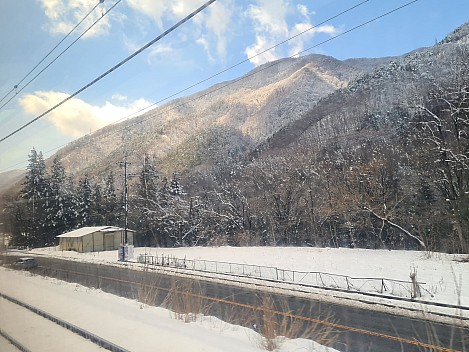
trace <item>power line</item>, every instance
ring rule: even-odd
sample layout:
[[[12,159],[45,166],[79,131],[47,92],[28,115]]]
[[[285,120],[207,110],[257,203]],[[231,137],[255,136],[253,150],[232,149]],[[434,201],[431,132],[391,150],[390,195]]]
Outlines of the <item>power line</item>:
[[[166,97],[142,109],[137,112],[129,115],[130,116],[148,109],[153,106],[157,105],[193,88],[214,78],[239,66],[263,54],[284,44],[293,39],[326,23],[370,1],[371,0],[365,0],[360,3],[349,8],[323,21],[300,32],[295,35],[288,38],[270,47],[235,64],[204,79]],[[124,120],[129,116],[117,121],[118,122]],[[299,55],[297,53],[291,57]]]
[[[49,57],[56,48],[65,41],[78,26],[85,21],[88,16],[105,0],[100,0],[71,30],[44,56],[18,83],[4,96],[0,100],[1,103],[11,92],[15,91],[15,96],[21,91],[16,91],[20,85],[24,81],[43,61]],[[5,104],[0,107],[0,109],[4,107],[7,103],[13,99],[13,96],[12,98],[5,103]],[[32,81],[31,79],[21,90],[25,88]],[[34,80],[37,76],[32,79]]]
[[[151,119],[162,115],[168,111],[174,110],[200,99],[224,88],[272,67],[279,64],[281,60],[277,60],[264,67],[225,84],[185,102],[177,105],[171,106],[166,109],[139,121],[135,122],[116,131],[112,131],[107,134],[103,134],[94,140],[120,132],[131,127],[147,121]],[[367,25],[382,18],[409,6],[414,3],[418,2],[420,0],[414,0],[396,8],[371,19],[350,29],[294,54],[286,58],[292,58],[333,40]],[[294,36],[263,51],[245,60],[207,78],[170,96],[171,97],[198,85],[222,73],[264,53],[278,46],[295,37]],[[366,0],[353,7],[343,11],[337,15],[330,17],[333,19],[361,5],[370,0]],[[142,111],[146,110],[152,106],[159,103],[155,103],[151,105],[125,117],[118,121],[113,123],[114,124],[124,120],[130,116],[137,114]],[[55,148],[45,152],[48,153],[66,146],[68,143]],[[319,24],[307,30],[306,31],[323,24],[331,19],[327,19]],[[169,99],[169,97],[160,100],[160,102]],[[15,166],[24,163],[25,161],[13,165]],[[0,142],[9,137],[8,136],[3,139]]]
[[[0,139],[0,143],[43,117],[63,104],[79,94],[93,85],[109,74],[111,73],[129,61],[133,58],[164,37],[189,20],[197,14],[216,1],[217,0],[209,0],[203,5],[194,11],[167,30],[136,51],[132,54],[111,68],[89,83],[78,90],[74,93],[43,113],[6,136]]]
[[[18,94],[22,91],[33,81],[40,75],[48,68],[67,51],[72,46],[85,35],[99,22],[116,6],[123,0],[118,0],[114,5],[105,12],[90,26],[78,37],[68,46],[56,57],[46,66],[40,71],[25,85],[18,91],[16,92],[15,96],[11,97],[7,102],[0,107],[1,110],[6,104],[7,104]],[[101,0],[99,1],[103,1],[105,0]]]
[[[90,26],[77,38],[68,46],[56,57],[46,66],[40,71],[25,85],[10,98],[7,102],[3,104],[0,108],[1,109],[6,105],[18,94],[22,91],[33,81],[40,75],[48,68],[67,51],[72,46],[95,26],[98,22],[102,20],[102,18],[110,12],[113,8],[119,4],[122,0],[118,0],[115,4],[104,13]],[[100,0],[101,3],[105,0]],[[17,88],[17,86],[14,87]]]
[[[206,82],[247,62],[293,39],[338,17],[370,1],[371,0],[365,0],[323,21],[300,32],[295,35],[288,38],[278,43],[239,62],[227,68],[212,75],[170,95],[137,111],[122,118],[108,125],[108,126],[119,123],[127,119],[131,116],[136,115],[148,109],[172,98],[201,84]],[[187,103],[183,103],[175,107],[168,108],[164,111],[171,110],[177,108],[186,104]],[[294,57],[298,55],[303,52],[298,52],[300,53],[293,54],[290,58]],[[267,67],[266,69],[273,66],[277,64],[277,62],[273,62],[271,66]],[[246,76],[237,79],[240,80],[250,76]],[[140,123],[146,121],[146,119],[138,122]],[[252,74],[263,71],[262,69]],[[156,116],[161,115],[161,113],[157,115]]]
[[[278,43],[239,62],[225,69],[191,85],[156,102],[151,104],[146,107],[124,117],[119,120],[108,125],[116,124],[123,121],[131,116],[136,115],[148,109],[165,101],[197,86],[212,79],[257,57],[299,36],[332,20],[337,18],[342,15],[353,10],[366,3],[371,0],[365,0],[351,7],[346,9],[335,15],[326,19],[321,22],[302,31]],[[45,153],[48,153],[61,148],[68,144],[65,144],[58,147],[51,149]],[[177,108],[185,104],[185,103],[177,106],[166,110],[165,111]],[[26,162],[24,161],[11,166],[14,167]],[[163,113],[160,113],[156,115],[157,117]],[[146,119],[139,122],[143,122],[147,120]],[[299,55],[295,54],[291,57]],[[116,131],[119,132],[124,129]]]
[[[280,64],[280,60],[277,60],[268,64],[263,67],[236,79],[233,80],[212,90],[180,104],[173,106],[171,106],[155,114],[127,126],[124,128],[128,128],[164,114],[165,112],[177,109],[227,87],[247,78],[251,77],[270,68]],[[308,51],[358,29],[404,8],[420,0],[414,0],[394,9],[343,32],[312,46],[287,57],[288,58],[293,58]],[[252,57],[260,55],[266,51],[264,51]],[[123,131],[121,130],[110,132],[113,133]],[[147,109],[153,105],[150,106],[139,111],[142,111]],[[182,91],[189,89],[188,87]],[[217,73],[213,76],[219,75]],[[135,112],[131,115],[137,114]],[[161,101],[167,100],[166,98]],[[277,45],[271,48],[279,46]],[[207,81],[204,80],[200,82]]]

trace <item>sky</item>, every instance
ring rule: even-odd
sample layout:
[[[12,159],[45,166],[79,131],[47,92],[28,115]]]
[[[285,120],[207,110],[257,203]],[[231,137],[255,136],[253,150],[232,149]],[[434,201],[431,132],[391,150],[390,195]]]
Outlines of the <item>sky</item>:
[[[219,82],[236,78],[264,63],[282,58],[315,53],[329,55],[341,60],[356,57],[379,57],[401,55],[418,48],[431,46],[469,19],[469,0],[418,0],[403,8],[350,32],[353,28],[406,4],[413,0],[312,0],[218,0],[199,14],[99,81],[58,108],[0,143],[0,172],[25,168],[32,147],[47,157],[69,142],[105,126],[133,116],[152,106],[162,105],[175,97],[189,95]],[[204,0],[0,0],[0,100],[0,134],[0,140],[80,89],[139,49],[203,4]],[[96,4],[96,9],[27,77],[29,72],[50,52]],[[233,66],[237,66],[188,90],[193,85]],[[79,36],[98,19],[97,23],[72,45]],[[260,55],[263,51],[285,41],[285,43]],[[357,5],[354,9],[338,16],[342,12]],[[68,46],[67,50],[51,63]]]

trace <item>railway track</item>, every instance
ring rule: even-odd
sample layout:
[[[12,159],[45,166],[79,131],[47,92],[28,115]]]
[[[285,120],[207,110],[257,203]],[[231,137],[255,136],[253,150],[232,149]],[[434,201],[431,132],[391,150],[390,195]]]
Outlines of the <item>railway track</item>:
[[[25,352],[36,351],[58,352],[65,351],[69,352],[94,351],[102,351],[103,348],[110,351],[117,352],[127,352],[129,351],[97,335],[61,319],[16,298],[0,293],[0,310],[2,313],[2,318],[0,321],[0,335],[9,342],[5,343],[11,351],[15,349]],[[0,345],[1,350],[7,349]],[[15,347],[12,350],[11,345]]]
[[[338,334],[338,341],[330,346],[344,352],[366,352],[378,350],[382,352],[404,351],[409,352],[436,351],[449,352],[463,352],[468,344],[468,330],[451,324],[434,323],[430,321],[398,316],[388,313],[363,309],[332,303],[318,301],[304,297],[298,297],[272,292],[271,296],[275,301],[286,302],[287,310],[272,311],[276,316],[334,329]],[[195,280],[156,271],[136,271],[129,268],[73,262],[47,258],[39,258],[38,273],[67,281],[76,282],[86,286],[98,288],[106,292],[133,299],[138,298],[140,291],[153,291],[157,292],[149,304],[158,306],[163,302],[168,293],[174,289],[174,283],[182,285],[181,293],[207,302],[211,309],[210,314],[225,320],[224,312],[241,311],[262,315],[265,309],[261,307],[262,292],[255,288],[239,287],[228,283],[207,281],[200,277]],[[332,319],[321,319],[330,315]]]
[[[288,309],[268,310],[281,319],[289,319],[332,329],[337,333],[337,342],[330,346],[344,352],[366,352],[378,350],[382,352],[404,351],[409,352],[435,351],[452,352],[465,352],[469,341],[469,331],[465,328],[450,324],[435,323],[430,321],[399,316],[394,314],[351,307],[343,305],[319,301],[306,297],[297,297],[285,294],[271,292],[271,298],[287,304]],[[181,294],[206,302],[211,311],[205,312],[223,319],[225,314],[248,312],[251,315],[262,315],[266,310],[258,299],[263,297],[261,291],[255,288],[242,287],[228,283],[207,281],[200,277],[192,279],[169,273],[150,270],[146,272],[129,268],[67,261],[49,258],[38,258],[39,266],[34,272],[41,275],[54,277],[66,281],[79,283],[85,286],[97,288],[109,293],[132,299],[139,299],[142,293],[154,293],[146,304],[160,306],[170,292]]]

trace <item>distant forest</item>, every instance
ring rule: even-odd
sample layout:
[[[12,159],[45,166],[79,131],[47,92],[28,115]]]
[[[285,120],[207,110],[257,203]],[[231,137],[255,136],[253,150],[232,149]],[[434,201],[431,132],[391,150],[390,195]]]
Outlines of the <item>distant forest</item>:
[[[417,53],[366,75],[321,100],[312,110],[271,137],[266,143],[247,153],[232,153],[232,157],[217,158],[212,164],[188,168],[168,170],[155,155],[145,155],[140,165],[132,164],[127,192],[123,188],[123,174],[111,170],[77,178],[66,172],[58,153],[48,168],[41,153],[34,149],[30,152],[26,179],[19,193],[11,198],[6,213],[6,227],[12,235],[11,245],[34,247],[57,245],[56,236],[79,227],[109,225],[124,227],[127,197],[128,228],[137,231],[137,245],[153,246],[231,245],[359,247],[364,248],[413,249],[469,254],[469,50],[466,45],[455,45],[451,52],[444,43],[436,48],[443,52],[440,66],[431,60],[440,58],[433,52]],[[206,150],[206,154],[215,154],[216,148]]]
[[[338,140],[325,146],[289,149],[271,156],[259,157],[246,161],[220,163],[205,171],[186,175],[183,179],[175,171],[169,179],[158,171],[157,163],[147,156],[137,173],[132,175],[128,190],[128,227],[138,232],[138,245],[167,246],[221,245],[316,246],[409,249],[468,253],[469,232],[469,82],[465,75],[452,89],[435,90],[418,106],[386,112],[388,118],[402,122],[393,138],[355,141],[352,148],[346,141]],[[99,183],[86,177],[75,181],[66,173],[59,156],[55,157],[50,168],[46,168],[42,154],[33,149],[30,154],[26,180],[20,193],[11,201],[8,209],[13,245],[34,247],[56,245],[57,235],[82,226],[109,225],[124,226],[124,189],[116,187],[116,175],[111,172]],[[384,116],[369,116],[369,121],[376,121]]]

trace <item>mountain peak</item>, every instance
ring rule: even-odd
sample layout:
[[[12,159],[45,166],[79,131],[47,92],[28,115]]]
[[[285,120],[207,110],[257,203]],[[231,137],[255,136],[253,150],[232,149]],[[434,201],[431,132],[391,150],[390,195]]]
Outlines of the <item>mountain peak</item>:
[[[467,22],[462,25],[453,31],[453,32],[446,36],[447,37],[440,42],[443,44],[448,43],[452,43],[456,42],[461,41],[467,42],[469,39],[469,22]]]

